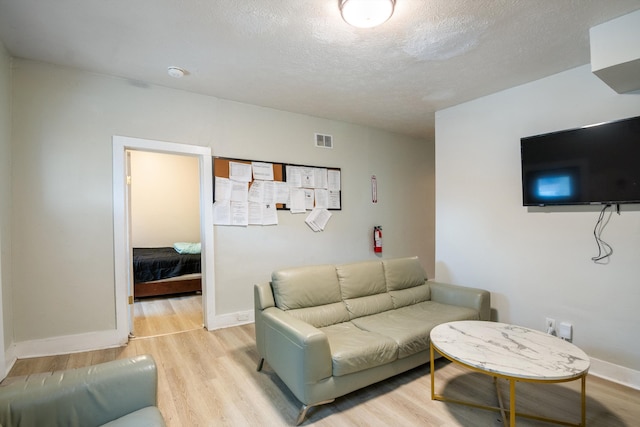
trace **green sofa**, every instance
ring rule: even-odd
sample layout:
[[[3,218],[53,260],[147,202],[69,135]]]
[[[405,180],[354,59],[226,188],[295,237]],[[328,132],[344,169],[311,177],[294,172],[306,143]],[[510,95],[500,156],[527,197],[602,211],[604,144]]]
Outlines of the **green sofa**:
[[[490,320],[490,292],[482,290],[429,281],[418,259],[413,257],[335,265],[315,265],[281,270],[273,272],[271,282],[254,285],[256,345],[261,358],[258,365],[259,372],[265,361],[303,404],[296,423],[302,423],[310,407],[331,402],[335,398],[429,362],[429,334],[432,328],[441,323],[459,320]]]
[[[8,385],[0,386],[0,426],[5,427],[77,426],[84,427],[105,425],[112,427],[159,427],[166,426],[157,405],[157,368],[152,356],[144,355],[110,362],[87,367],[32,375],[15,379]]]

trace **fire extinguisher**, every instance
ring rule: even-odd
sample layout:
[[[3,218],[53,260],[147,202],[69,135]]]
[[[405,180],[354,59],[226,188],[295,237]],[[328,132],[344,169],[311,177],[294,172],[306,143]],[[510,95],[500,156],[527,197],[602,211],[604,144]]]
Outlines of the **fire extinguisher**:
[[[380,226],[374,226],[374,230],[373,234],[374,240],[374,252],[377,253],[381,253],[382,251],[382,227]]]

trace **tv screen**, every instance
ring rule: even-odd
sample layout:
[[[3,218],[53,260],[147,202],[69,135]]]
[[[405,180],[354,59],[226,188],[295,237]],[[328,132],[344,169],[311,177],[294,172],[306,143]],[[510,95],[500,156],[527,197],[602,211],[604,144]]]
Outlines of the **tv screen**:
[[[622,120],[545,134],[521,138],[522,186],[524,206],[640,203],[640,116]]]

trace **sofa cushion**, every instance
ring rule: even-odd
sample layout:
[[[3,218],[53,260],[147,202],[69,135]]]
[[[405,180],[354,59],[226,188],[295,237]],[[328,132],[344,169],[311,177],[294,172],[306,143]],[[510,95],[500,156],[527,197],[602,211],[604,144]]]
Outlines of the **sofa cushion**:
[[[398,308],[430,300],[430,287],[427,283],[419,286],[399,290],[389,291],[389,293],[393,302],[394,308]]]
[[[426,274],[417,257],[411,257],[407,258],[403,258],[384,260],[382,262],[387,289],[389,291],[399,290],[419,286],[424,285],[427,279]]]
[[[429,346],[429,334],[434,325],[429,322],[404,313],[402,308],[379,313],[374,315],[361,317],[352,321],[358,327],[369,332],[372,332],[392,338],[398,345],[398,358],[403,358],[424,350],[428,350]]]
[[[431,323],[435,326],[442,323],[461,320],[480,320],[479,314],[477,310],[467,307],[445,304],[432,301],[427,301],[405,307],[401,309],[406,314],[423,320],[426,322]]]
[[[343,322],[350,321],[350,316],[343,302],[339,302],[337,303],[329,304],[313,307],[308,307],[297,309],[288,310],[287,313],[296,318],[312,325],[317,328],[319,328]]]
[[[351,322],[363,330],[393,338],[399,346],[398,358],[403,358],[422,351],[429,351],[429,335],[432,328],[444,322],[460,320],[475,320],[479,319],[477,311],[469,308],[448,305],[430,301],[427,301],[405,307],[355,319]]]
[[[343,299],[348,299],[378,294],[382,293],[387,291],[383,267],[381,261],[366,261],[362,262],[337,265],[335,268],[339,282],[342,296]]]
[[[363,316],[373,314],[392,309],[393,305],[390,295],[387,290],[382,263],[379,261],[367,261],[358,263],[344,264],[336,266],[336,270],[341,290],[342,297],[346,305],[352,319]]]
[[[315,306],[339,302],[341,301],[341,293],[334,265],[318,265],[316,266],[308,266],[278,270],[272,273],[272,287],[274,295],[274,299],[277,307],[283,310],[295,309]]]
[[[317,327],[322,327],[350,320],[345,303],[342,301],[339,283],[334,265],[319,265],[317,266],[309,266],[279,270],[272,274],[272,287],[276,306],[282,310],[286,310],[293,316]]]
[[[333,376],[341,376],[386,364],[395,361],[398,357],[398,344],[390,337],[360,329],[350,322],[346,322],[319,329],[326,334],[331,349]]]

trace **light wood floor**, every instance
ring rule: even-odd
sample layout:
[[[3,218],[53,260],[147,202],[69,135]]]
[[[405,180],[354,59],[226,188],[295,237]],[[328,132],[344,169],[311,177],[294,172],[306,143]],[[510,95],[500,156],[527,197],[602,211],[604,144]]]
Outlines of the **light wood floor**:
[[[140,354],[152,354],[158,365],[159,384],[158,405],[169,426],[286,426],[294,424],[300,405],[267,364],[261,372],[256,371],[258,356],[255,347],[254,326],[251,324],[208,332],[201,328],[180,333],[133,339],[126,347],[56,356],[19,360],[2,384],[11,382],[16,376],[84,366]],[[499,413],[430,400],[429,364],[337,399],[334,403],[311,409],[303,425],[328,426],[502,426]],[[636,427],[640,418],[640,392],[589,375],[587,382],[587,425],[591,427]],[[580,404],[580,381],[562,384],[517,384],[518,410],[578,421]],[[436,365],[436,390],[449,396],[474,400],[484,404],[497,405],[492,379],[482,374],[469,372],[440,358]],[[518,426],[549,426],[549,424],[518,418]],[[505,393],[508,388],[505,382],[503,389]]]
[[[137,299],[134,303],[134,332],[136,338],[147,337],[186,331],[201,328],[203,327],[202,300],[201,294],[192,293],[168,297],[150,297]]]

